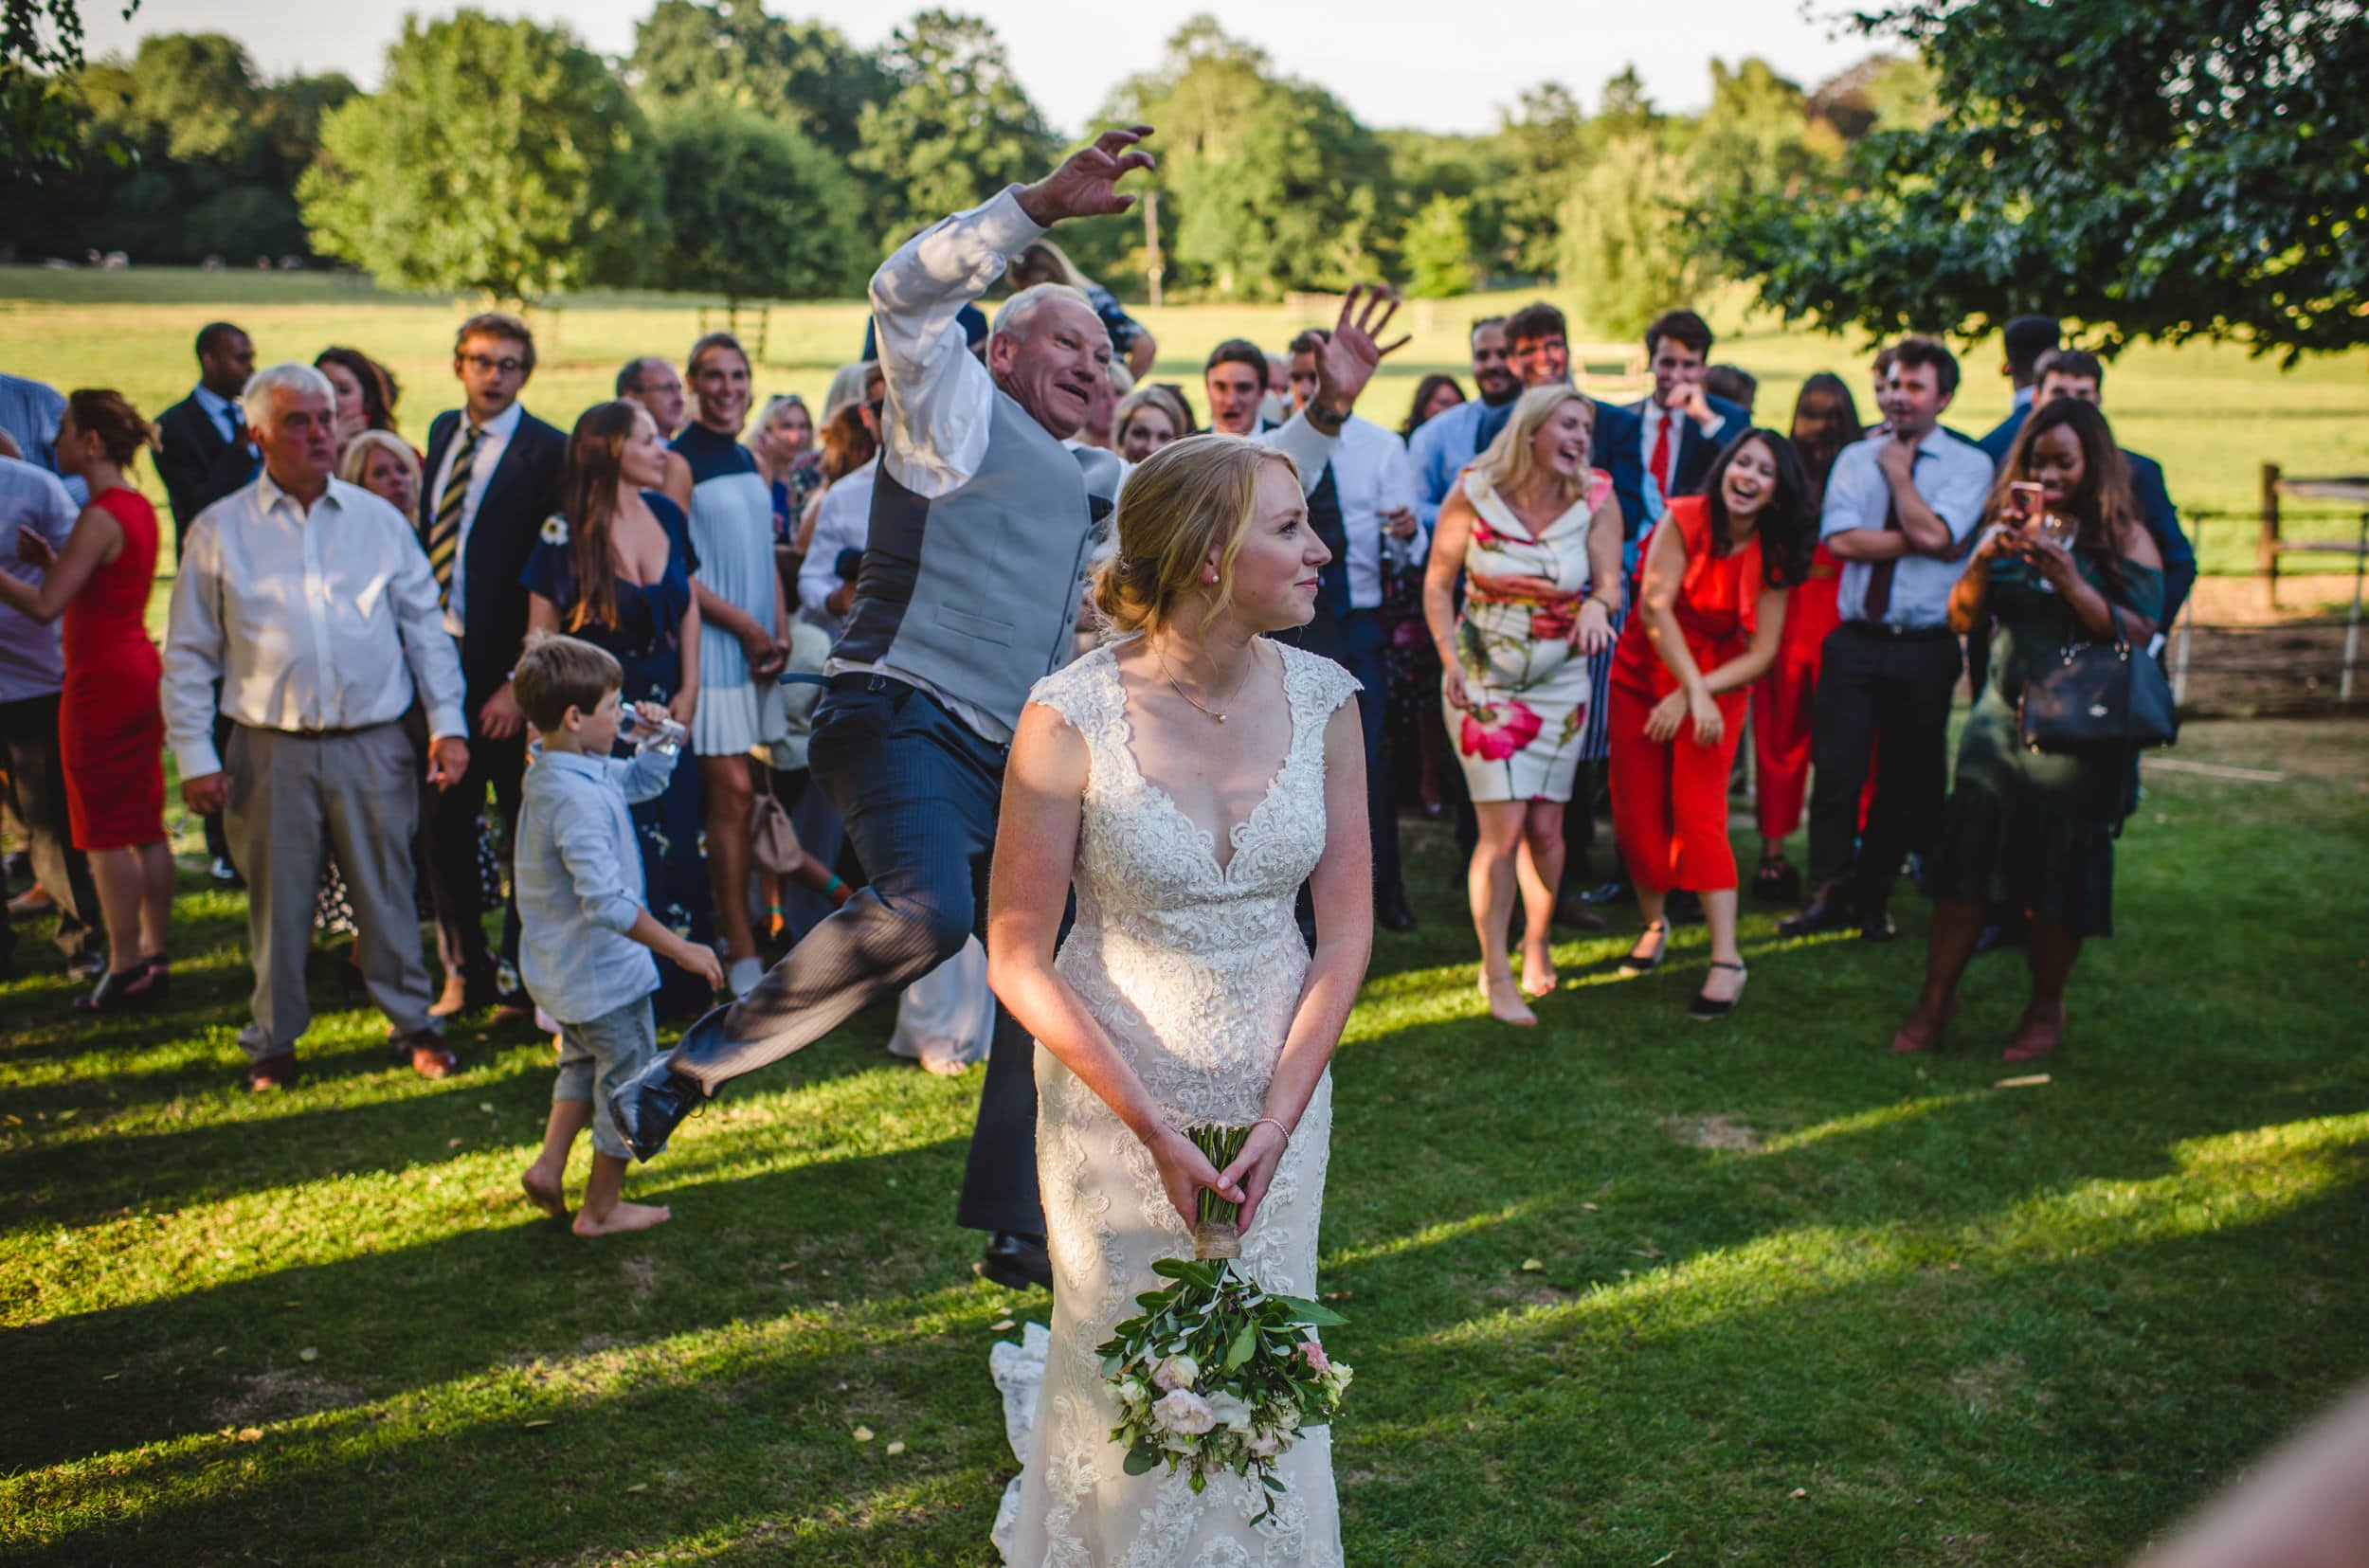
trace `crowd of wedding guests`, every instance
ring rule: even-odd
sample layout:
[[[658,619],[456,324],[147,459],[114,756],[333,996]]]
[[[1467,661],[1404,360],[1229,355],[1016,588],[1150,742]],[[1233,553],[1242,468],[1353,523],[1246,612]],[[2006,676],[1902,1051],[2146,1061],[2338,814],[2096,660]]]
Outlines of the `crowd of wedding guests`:
[[[457,404],[429,422],[425,452],[399,433],[396,377],[351,346],[258,368],[253,339],[226,321],[197,334],[197,384],[152,424],[117,393],[0,378],[0,766],[33,884],[14,912],[52,911],[87,1015],[151,1006],[168,994],[173,872],[164,821],[167,748],[221,887],[244,890],[255,989],[242,1041],[252,1089],[292,1085],[311,1009],[303,965],[316,930],[352,932],[351,979],[387,1017],[398,1054],[430,1078],[458,1068],[444,1025],[464,1013],[528,1017],[512,860],[534,741],[515,680],[527,649],[559,633],[615,660],[624,706],[664,712],[694,759],[629,807],[644,906],[678,945],[658,946],[657,1015],[680,1019],[755,986],[774,950],[862,879],[805,770],[804,718],[865,560],[885,395],[870,335],[817,409],[794,394],[758,399],[754,364],[729,333],[621,367],[614,394],[561,428],[528,410],[537,346],[524,320],[488,312],[461,323],[452,351]],[[2028,946],[2032,995],[2007,1055],[2053,1051],[2065,1023],[2064,985],[2084,940],[2109,931],[2113,842],[2136,795],[2127,759],[2031,752],[2015,734],[2018,692],[2068,640],[2147,641],[2177,615],[2196,569],[2156,463],[2120,448],[2101,409],[2106,367],[2034,316],[2005,330],[2014,414],[1978,440],[1946,424],[1962,368],[1938,339],[1904,336],[1870,367],[1871,419],[1842,375],[1809,376],[1782,424],[1755,423],[1756,377],[1722,363],[1702,316],[1673,308],[1644,333],[1647,396],[1615,404],[1575,384],[1565,318],[1546,303],[1472,324],[1469,375],[1425,374],[1397,429],[1352,415],[1308,501],[1330,557],[1303,645],[1342,662],[1361,685],[1378,924],[1413,928],[1399,847],[1402,814],[1455,821],[1490,1015],[1527,1027],[1556,990],[1553,928],[1605,930],[1609,907],[1634,899],[1641,928],[1621,973],[1655,970],[1680,922],[1707,926],[1710,966],[1689,1014],[1714,1019],[1738,1006],[1745,983],[1728,812],[1745,776],[1761,845],[1752,896],[1798,908],[1780,931],[1891,937],[1890,894],[1908,867],[1936,902],[1926,983],[1892,1049],[1938,1044],[1970,957],[2002,942]],[[1045,241],[1013,273],[1083,291],[1112,344],[1077,438],[1131,464],[1203,428],[1184,386],[1152,381],[1157,344]],[[1220,342],[1200,370],[1209,429],[1245,435],[1277,426],[1314,396],[1324,331],[1276,346]],[[895,1048],[946,1072],[983,1055],[993,1014],[976,945],[906,993]],[[162,530],[136,472],[145,454],[168,497],[176,563],[162,652],[144,628]],[[1951,783],[1946,727],[1962,676],[1977,694]],[[966,307],[970,350],[985,354],[987,321]],[[421,924],[432,923],[441,985],[424,962]],[[1807,814],[1806,868],[1784,852]]]

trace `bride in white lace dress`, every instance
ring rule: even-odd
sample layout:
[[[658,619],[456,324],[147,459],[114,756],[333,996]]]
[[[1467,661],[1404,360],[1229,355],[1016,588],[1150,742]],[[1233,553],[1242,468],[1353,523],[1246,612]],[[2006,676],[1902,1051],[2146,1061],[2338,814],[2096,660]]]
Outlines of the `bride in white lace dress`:
[[[1119,550],[1096,586],[1103,611],[1132,637],[1097,650],[1037,685],[1010,750],[994,866],[988,941],[992,985],[1037,1041],[1038,1156],[1056,1287],[1050,1343],[1006,1560],[1033,1568],[1271,1568],[1342,1560],[1329,1431],[1311,1428],[1282,1460],[1275,1518],[1254,1527],[1264,1493],[1229,1474],[1194,1495],[1181,1471],[1127,1476],[1096,1350],[1140,1292],[1161,1288],[1154,1261],[1193,1255],[1191,1216],[1202,1187],[1242,1202],[1241,1262],[1268,1290],[1312,1296],[1331,1112],[1329,1063],[1371,948],[1371,892],[1356,681],[1337,664],[1258,635],[1309,622],[1328,549],[1316,538],[1289,460],[1246,439],[1208,435],[1171,444],[1130,474],[1118,514]],[[1217,1172],[1180,1129],[1198,1123],[1253,1127],[1235,1164]],[[1295,893],[1311,882],[1319,936],[1312,959],[1294,921]],[[1076,922],[1055,957],[1056,933],[1074,880]]]

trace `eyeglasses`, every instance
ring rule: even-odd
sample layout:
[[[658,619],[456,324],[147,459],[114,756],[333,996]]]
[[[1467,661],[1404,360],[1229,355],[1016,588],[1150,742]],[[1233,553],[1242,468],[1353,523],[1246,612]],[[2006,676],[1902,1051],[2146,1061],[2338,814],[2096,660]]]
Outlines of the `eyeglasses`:
[[[497,359],[479,353],[461,356],[461,362],[481,372],[497,371],[505,375],[516,374],[525,369],[525,362],[519,358],[507,356]]]

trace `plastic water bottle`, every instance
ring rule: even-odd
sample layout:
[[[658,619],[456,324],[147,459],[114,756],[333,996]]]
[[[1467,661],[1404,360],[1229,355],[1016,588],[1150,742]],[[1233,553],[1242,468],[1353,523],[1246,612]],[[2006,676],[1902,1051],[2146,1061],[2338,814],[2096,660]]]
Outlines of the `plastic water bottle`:
[[[670,717],[654,722],[645,720],[637,710],[629,707],[622,712],[619,736],[632,743],[637,750],[655,749],[666,755],[676,755],[688,737],[687,727]]]

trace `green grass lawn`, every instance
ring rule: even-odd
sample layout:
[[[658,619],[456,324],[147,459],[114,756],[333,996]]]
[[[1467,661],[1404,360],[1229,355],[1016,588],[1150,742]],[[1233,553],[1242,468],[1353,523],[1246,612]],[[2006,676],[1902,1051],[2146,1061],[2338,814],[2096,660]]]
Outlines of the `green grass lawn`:
[[[193,334],[204,322],[227,315],[251,331],[262,360],[312,356],[331,342],[358,347],[390,366],[404,388],[399,422],[422,444],[433,415],[455,402],[450,335],[467,309],[450,301],[381,294],[360,279],[147,268],[111,274],[0,266],[0,369],[60,386],[114,385],[152,416],[186,394],[194,377]],[[2142,345],[2124,354],[2107,376],[2107,409],[2123,441],[2163,462],[2173,496],[2184,508],[2249,513],[2257,504],[2260,464],[2270,460],[2300,476],[2369,472],[2369,350],[2308,359],[2289,372],[2235,346],[2197,344],[2175,350]],[[679,295],[601,295],[562,301],[536,316],[541,364],[525,402],[564,429],[586,406],[609,396],[618,366],[642,353],[682,355],[702,329],[698,301]],[[1760,376],[1759,417],[1782,425],[1801,379],[1819,369],[1840,372],[1864,398],[1869,346],[1861,339],[1780,326],[1727,289],[1710,312],[1723,335],[1713,353]],[[1526,292],[1411,303],[1403,318],[1415,340],[1388,362],[1360,411],[1396,428],[1421,375],[1438,369],[1470,380],[1464,330],[1476,315],[1501,313],[1534,297]],[[819,401],[833,370],[861,348],[864,306],[854,301],[776,307],[757,383],[760,394],[796,390]],[[1155,377],[1185,384],[1199,407],[1200,368],[1208,350],[1222,338],[1243,335],[1277,351],[1315,316],[1284,305],[1135,308],[1162,345]],[[1975,435],[1995,424],[2010,402],[1995,338],[1965,352],[1963,387],[1947,421]],[[2223,521],[2207,531],[2206,569],[2251,569],[2253,529],[2247,521]],[[2297,526],[2292,537],[2351,536],[2348,528]],[[1575,337],[1601,338],[1575,315]],[[1569,310],[1578,302],[1568,292],[1547,291]],[[1642,394],[1614,387],[1604,394],[1625,400]]]
[[[1408,823],[1420,931],[1383,936],[1341,1053],[1322,1286],[1352,1319],[1332,1343],[1360,1371],[1336,1450],[1348,1552],[1360,1563],[2105,1564],[2122,1560],[2369,1369],[2369,1060],[2360,1050],[2369,852],[2369,729],[2258,723],[2193,725],[2173,760],[2281,769],[2275,785],[2155,766],[2121,853],[2121,935],[2084,960],[2065,1052],[2022,1088],[1997,1057],[2022,1000],[2016,956],[1979,960],[1947,1050],[1918,1061],[1884,1053],[1920,973],[1924,906],[1904,895],[1899,944],[1779,943],[1763,910],[1745,930],[1753,975],[1740,1013],[1718,1026],[1682,1017],[1706,958],[1701,929],[1683,930],[1662,974],[1621,982],[1605,972],[1628,932],[1560,946],[1566,982],[1533,1033],[1504,1032],[1481,1017],[1445,835]],[[85,1034],[64,1021],[65,984],[45,972],[0,990],[0,1556],[23,1562],[976,1563],[1010,1460],[985,1360],[1002,1324],[1045,1306],[972,1279],[976,1239],[949,1222],[979,1080],[939,1081],[883,1055],[887,1014],[871,1013],[726,1096],[628,1190],[675,1206],[674,1223],[646,1235],[586,1244],[530,1212],[516,1192],[551,1089],[547,1044],[462,1030],[463,1076],[432,1085],[393,1065],[322,952],[302,1088],[258,1099],[232,1088],[246,981],[239,901],[203,887],[190,856],[172,1009]]]

